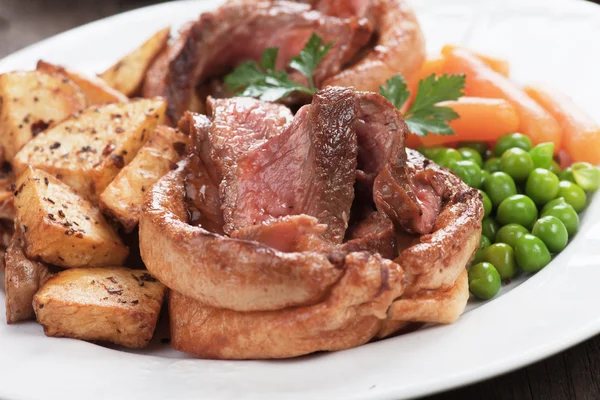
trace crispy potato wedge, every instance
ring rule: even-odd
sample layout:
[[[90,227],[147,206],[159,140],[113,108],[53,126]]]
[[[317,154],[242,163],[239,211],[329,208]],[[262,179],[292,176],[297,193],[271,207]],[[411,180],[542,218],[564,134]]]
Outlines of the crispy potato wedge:
[[[96,267],[122,264],[128,255],[128,249],[117,234],[104,218],[99,209],[83,198],[70,188],[48,173],[29,167],[17,178],[15,196],[15,206],[18,224],[23,233],[25,245],[25,254],[32,259],[38,259],[48,263],[63,267],[82,267],[89,266]]]
[[[96,76],[87,76],[58,65],[56,65],[40,60],[37,64],[36,70],[67,77],[72,80],[81,90],[85,96],[88,106],[106,104],[118,102],[128,102],[128,97],[110,86],[100,78]]]
[[[14,234],[14,221],[4,220],[0,220],[0,270],[5,270],[5,254]]]
[[[11,161],[20,148],[32,138],[52,124],[57,123],[86,107],[86,99],[79,87],[68,78],[39,71],[29,71],[27,72],[11,72],[0,75],[0,144],[3,148],[4,157],[6,161]]]
[[[48,281],[35,296],[33,304],[37,318],[48,336],[67,337],[93,341],[108,341],[128,347],[139,348],[147,346],[154,333],[160,310],[165,297],[166,287],[147,272],[119,267],[109,268],[81,268],[62,271]]]
[[[42,262],[31,260],[25,255],[22,235],[18,230],[13,236],[6,252],[5,286],[6,294],[6,319],[8,324],[36,318],[32,304],[33,298],[43,284],[53,275],[48,266]]]
[[[156,33],[151,37],[140,47],[127,55],[107,70],[99,75],[108,85],[130,97],[137,94],[143,82],[146,72],[153,61],[166,46],[170,35],[170,27],[166,27]]]
[[[14,205],[14,198],[13,193],[15,189],[15,179],[14,174],[11,172],[0,176],[0,219],[3,219],[11,221],[11,225],[14,220],[15,216]]]
[[[29,165],[47,172],[57,177],[96,204],[98,197],[123,167],[127,165],[148,139],[158,124],[163,123],[167,103],[161,98],[139,99],[125,103],[116,103],[88,108],[78,115],[46,131],[43,135],[39,135],[24,146],[14,159],[13,163],[17,176]]]
[[[185,155],[190,145],[190,138],[178,130],[165,126],[158,126],[151,137],[128,165],[121,170],[100,196],[100,208],[104,213],[112,216],[122,224],[127,232],[131,232],[138,223],[144,194],[155,182],[174,167],[175,163]]]

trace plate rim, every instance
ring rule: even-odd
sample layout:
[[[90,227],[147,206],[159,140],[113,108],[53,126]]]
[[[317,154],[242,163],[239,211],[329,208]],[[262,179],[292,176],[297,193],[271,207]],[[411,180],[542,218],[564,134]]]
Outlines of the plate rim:
[[[505,356],[497,361],[485,364],[479,371],[462,371],[452,374],[448,374],[442,379],[432,383],[432,387],[426,390],[414,388],[406,389],[390,386],[371,391],[372,398],[391,398],[399,395],[406,396],[422,396],[470,384],[517,369],[573,346],[600,332],[600,315],[580,325],[578,329],[572,330],[570,335],[558,337],[553,340],[546,340],[527,352]],[[88,30],[116,23],[122,19],[125,21],[134,16],[140,16],[144,13],[154,12],[169,5],[184,8],[191,4],[198,4],[200,1],[186,0],[173,3],[163,3],[132,10],[85,24],[33,44],[15,52],[0,60],[0,71],[4,70],[6,66],[27,55],[50,44],[81,33]],[[463,316],[457,325],[435,327],[429,332],[435,332],[444,329],[459,330],[460,321],[478,318],[486,311],[487,315],[515,297],[522,297],[525,290],[538,289],[551,273],[552,269],[546,269],[505,295]],[[591,217],[600,217],[600,201],[596,198],[591,203],[582,224],[582,230],[568,248],[553,261],[552,266],[559,260],[566,263],[573,258],[577,248],[582,247],[584,240],[593,243],[597,240],[600,244],[600,235],[594,235],[593,231],[600,230],[600,224],[594,224]],[[42,335],[41,339],[52,345],[81,351],[85,349],[93,353],[104,353],[111,350],[83,342],[77,342],[73,340],[45,338]],[[587,7],[600,17],[600,9],[593,4],[581,1],[576,6],[566,2],[569,0],[554,0],[550,2],[541,0],[532,0],[527,2],[542,7],[548,7],[549,3],[572,7]],[[337,359],[348,353],[359,353],[359,360],[364,360],[366,349],[380,347],[388,341],[384,341],[365,345],[360,348],[331,354]],[[157,361],[168,368],[176,364],[191,365],[188,363],[209,364],[204,360],[165,360]],[[226,361],[212,361],[226,365],[239,363],[247,365],[270,364],[273,362],[247,361],[238,362]],[[155,356],[143,356],[143,361],[132,364],[143,364],[143,368],[156,363]],[[0,343],[0,354],[7,349],[3,339]],[[41,357],[41,363],[46,366],[50,360]],[[113,355],[102,354],[107,359],[113,359]],[[218,2],[213,2],[208,8],[216,7]],[[17,326],[10,326],[17,331],[22,330]],[[0,365],[0,371],[6,370],[6,366]],[[4,395],[4,388],[0,388],[0,395]],[[425,333],[425,336],[436,336],[436,334]],[[285,365],[295,362],[281,361]],[[39,341],[34,341],[35,346],[40,346]],[[12,360],[22,365],[22,360]],[[489,0],[488,3],[492,4],[498,0]],[[387,340],[402,340],[401,337]],[[120,357],[130,359],[132,355]],[[415,334],[409,339],[414,341]],[[16,393],[8,392],[12,397]],[[14,398],[21,398],[18,393]],[[306,392],[300,394],[306,397]],[[596,119],[600,116],[593,115]],[[201,394],[195,391],[195,395]],[[226,398],[227,393],[223,392]]]

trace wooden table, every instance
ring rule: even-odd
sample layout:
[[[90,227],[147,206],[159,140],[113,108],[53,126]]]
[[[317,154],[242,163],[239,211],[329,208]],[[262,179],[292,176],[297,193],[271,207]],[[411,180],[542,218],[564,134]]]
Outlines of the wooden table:
[[[600,335],[567,351],[535,364],[500,377],[449,392],[430,397],[431,400],[506,399],[525,400],[529,399],[552,400],[594,400],[600,398]],[[154,0],[104,0],[100,1],[82,0],[0,0],[0,58],[31,43],[88,22],[128,10],[161,2]],[[490,357],[494,350],[490,347]],[[600,4],[600,0],[593,1]]]

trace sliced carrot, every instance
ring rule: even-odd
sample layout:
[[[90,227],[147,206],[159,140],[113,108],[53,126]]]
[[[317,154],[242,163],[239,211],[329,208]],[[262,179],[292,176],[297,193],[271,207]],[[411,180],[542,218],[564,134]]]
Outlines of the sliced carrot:
[[[406,139],[406,147],[414,149],[416,149],[422,144],[421,139],[419,136],[409,132],[409,133]]]
[[[401,111],[406,112],[414,100],[418,87],[419,81],[433,74],[439,75],[445,73],[445,66],[446,58],[441,54],[436,55],[429,55],[424,62],[419,70],[409,79],[408,88],[411,94],[409,99],[405,104]],[[482,61],[495,71],[507,77],[509,76],[510,68],[508,61],[506,60],[479,53],[473,53]],[[446,52],[461,47],[454,45],[445,45],[444,48]]]
[[[494,99],[475,97],[463,97],[456,101],[448,101],[439,103],[438,105],[450,107],[459,114],[459,118],[450,122],[449,124],[455,132],[455,135],[437,135],[429,134],[425,137],[421,138],[422,143],[427,146],[446,144],[450,142],[463,141],[494,141],[504,134],[514,132],[519,128],[519,119],[517,111],[508,101],[501,99]]]
[[[510,71],[510,65],[508,61],[504,59],[495,57],[490,55],[477,52],[471,51],[474,55],[486,64],[492,69],[497,72],[506,77],[509,77]],[[442,53],[446,53],[452,51],[456,49],[461,49],[468,50],[465,48],[460,46],[448,44],[443,47]]]
[[[419,81],[433,74],[439,74],[443,73],[445,62],[445,58],[440,54],[438,55],[428,56],[417,72],[409,78],[407,82],[410,93],[410,97],[406,102],[401,109],[402,114],[406,112],[412,104],[417,93]]]
[[[552,115],[559,123],[563,130],[563,147],[575,162],[584,161],[597,165],[600,164],[600,125],[596,122],[586,113],[580,108],[566,95],[558,90],[545,85],[529,85],[524,88],[527,94],[537,102]]]
[[[458,48],[443,49],[446,57],[445,71],[456,74],[462,73],[466,74],[466,83],[465,94],[468,96],[504,99],[511,103],[518,113],[520,122],[518,130],[529,136],[534,144],[546,142],[554,142],[556,153],[560,149],[561,143],[562,129],[554,117],[534,100],[522,89],[513,82],[490,68],[473,54],[467,50]]]

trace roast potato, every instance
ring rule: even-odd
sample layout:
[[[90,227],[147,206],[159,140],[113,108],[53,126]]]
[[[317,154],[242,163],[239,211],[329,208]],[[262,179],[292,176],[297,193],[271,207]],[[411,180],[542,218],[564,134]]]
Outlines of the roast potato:
[[[53,275],[47,265],[42,262],[30,260],[25,254],[23,240],[21,232],[17,231],[13,236],[6,252],[5,286],[6,294],[6,319],[8,324],[31,319],[35,317],[34,311],[32,305],[33,297],[44,283]]]
[[[128,102],[128,97],[111,87],[99,77],[95,76],[87,76],[69,69],[40,60],[37,64],[37,70],[66,77],[72,80],[81,90],[85,96],[88,106],[105,104],[117,102]]]
[[[170,26],[157,32],[151,37],[140,47],[127,55],[101,74],[100,76],[108,85],[130,97],[136,95],[140,88],[149,67],[158,54],[166,47],[170,34]]]
[[[166,104],[160,97],[152,99],[140,99],[125,103],[116,103],[88,108],[79,114],[48,130],[42,135],[38,136],[25,145],[15,158],[13,163],[17,175],[30,165],[54,175],[95,203],[99,196],[123,167],[129,163],[148,139],[157,125],[163,122]]]
[[[97,208],[66,185],[46,172],[29,167],[16,179],[15,204],[18,226],[23,232],[26,255],[32,259],[38,259],[48,263],[63,267],[73,267],[117,265],[125,261],[128,254],[128,249]]]
[[[5,254],[8,247],[12,239],[14,232],[14,222],[7,220],[0,220],[0,270],[5,270]]]
[[[11,225],[15,217],[13,197],[13,193],[15,189],[15,179],[14,174],[8,173],[4,175],[0,174],[0,219],[5,219],[11,221]]]
[[[66,77],[55,75],[40,71],[29,71],[27,72],[11,72],[0,75],[0,144],[3,148],[4,160],[11,161],[20,148],[39,133],[51,125],[59,122],[86,107],[86,99],[79,87]]]
[[[174,167],[176,162],[180,160],[185,154],[190,145],[190,138],[178,130],[165,126],[158,126],[151,137],[127,166],[121,170],[100,196],[100,207],[103,212],[110,215],[122,224],[127,232],[131,232],[138,223],[141,210],[142,200],[145,193],[155,182]]]
[[[48,336],[76,338],[91,341],[108,341],[128,347],[139,348],[146,347],[153,335],[164,298],[166,287],[147,272],[118,267],[108,268],[80,268],[63,271],[50,279],[34,297],[33,305],[37,319]]]

